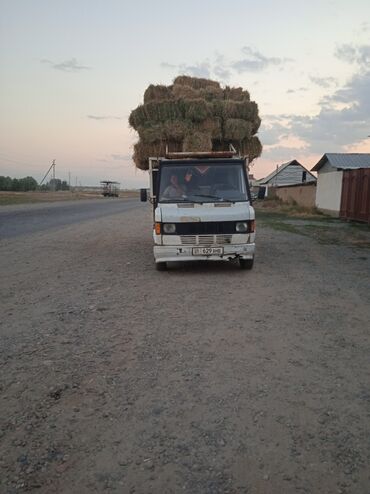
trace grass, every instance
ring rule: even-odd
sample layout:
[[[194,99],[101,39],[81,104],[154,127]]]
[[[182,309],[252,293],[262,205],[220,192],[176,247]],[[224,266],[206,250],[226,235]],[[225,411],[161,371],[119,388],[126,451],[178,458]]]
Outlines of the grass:
[[[23,204],[41,203],[48,202],[56,202],[72,200],[99,199],[104,199],[98,191],[79,191],[73,192],[69,191],[47,192],[32,191],[28,192],[10,192],[0,191],[0,206]],[[120,191],[120,197],[124,198],[139,197],[138,191]]]
[[[352,222],[347,222],[325,215],[314,208],[305,208],[292,204],[284,204],[277,200],[270,200],[258,201],[254,204],[256,211],[257,221],[268,227],[278,231],[310,237],[316,240],[318,243],[328,245],[345,245],[362,248],[370,249],[370,228],[367,224]]]

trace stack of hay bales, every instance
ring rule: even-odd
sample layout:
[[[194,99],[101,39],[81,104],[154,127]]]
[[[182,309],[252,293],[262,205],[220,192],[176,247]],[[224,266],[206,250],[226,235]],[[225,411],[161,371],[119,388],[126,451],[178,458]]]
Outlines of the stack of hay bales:
[[[261,121],[258,115],[258,106],[254,101],[250,101],[249,92],[241,88],[221,87],[219,83],[211,80],[186,76],[178,76],[170,86],[158,85],[149,85],[144,94],[144,103],[131,112],[129,119],[129,125],[139,133],[139,140],[134,146],[134,153],[133,158],[137,167],[144,170],[148,169],[148,157],[164,156],[167,146],[169,151],[195,151],[228,150],[231,143],[241,155],[248,157],[250,162],[261,154],[262,146],[256,134],[259,128]]]

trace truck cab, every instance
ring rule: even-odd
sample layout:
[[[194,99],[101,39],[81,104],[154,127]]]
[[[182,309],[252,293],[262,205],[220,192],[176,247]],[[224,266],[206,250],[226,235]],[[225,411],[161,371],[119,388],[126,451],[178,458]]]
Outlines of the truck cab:
[[[242,269],[252,269],[255,250],[255,213],[252,205],[248,179],[246,159],[235,156],[232,152],[212,152],[210,153],[169,153],[163,158],[149,159],[150,187],[150,200],[153,206],[153,219],[154,259],[158,270],[165,270],[168,262],[179,261],[227,261],[238,260]]]

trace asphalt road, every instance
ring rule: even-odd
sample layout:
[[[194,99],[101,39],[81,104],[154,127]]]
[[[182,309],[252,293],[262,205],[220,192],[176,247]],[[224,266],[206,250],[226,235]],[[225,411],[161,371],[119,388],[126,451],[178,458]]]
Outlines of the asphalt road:
[[[71,201],[55,203],[10,206],[6,206],[0,209],[0,239],[17,237],[21,235],[36,233],[66,226],[125,212],[141,206],[141,203],[135,198],[133,199],[118,199]]]

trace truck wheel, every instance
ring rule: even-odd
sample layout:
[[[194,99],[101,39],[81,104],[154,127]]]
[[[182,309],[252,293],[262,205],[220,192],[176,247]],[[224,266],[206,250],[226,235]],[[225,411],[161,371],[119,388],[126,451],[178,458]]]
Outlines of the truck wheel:
[[[167,268],[167,263],[165,262],[157,262],[156,264],[155,262],[156,270],[159,271],[165,271]]]
[[[253,268],[254,258],[250,259],[239,259],[240,267],[242,269],[244,269],[249,270]]]

